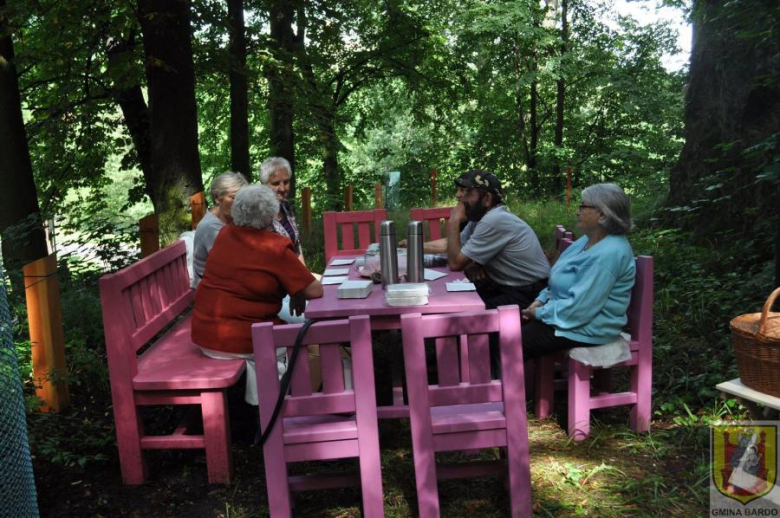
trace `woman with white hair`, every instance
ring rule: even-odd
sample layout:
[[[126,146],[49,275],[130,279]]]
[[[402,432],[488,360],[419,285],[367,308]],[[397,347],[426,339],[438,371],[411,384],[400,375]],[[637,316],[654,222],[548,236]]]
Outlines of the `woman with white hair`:
[[[282,300],[287,294],[298,295],[304,300],[321,297],[323,293],[322,285],[297,258],[290,240],[271,231],[272,222],[279,210],[279,204],[275,193],[266,186],[252,185],[241,189],[236,196],[232,208],[232,224],[226,225],[219,233],[209,254],[208,265],[196,292],[192,321],[192,339],[206,355],[217,358],[252,358],[251,324],[260,322],[286,323],[277,316],[282,306]],[[247,383],[246,402],[257,405],[254,365],[247,369]]]
[[[198,224],[194,238],[193,265],[193,286],[197,287],[203,275],[208,255],[219,232],[223,226],[232,221],[232,208],[236,194],[243,187],[248,184],[245,178],[241,173],[227,172],[216,177],[211,184],[210,193],[214,206],[209,210]]]
[[[577,213],[577,227],[585,233],[564,251],[552,268],[548,286],[527,309],[522,311],[523,319],[522,342],[524,358],[534,358],[563,349],[607,344],[617,340],[627,321],[627,311],[635,276],[635,260],[631,246],[625,235],[631,228],[630,199],[618,185],[606,183],[589,186],[582,193],[582,202]]]

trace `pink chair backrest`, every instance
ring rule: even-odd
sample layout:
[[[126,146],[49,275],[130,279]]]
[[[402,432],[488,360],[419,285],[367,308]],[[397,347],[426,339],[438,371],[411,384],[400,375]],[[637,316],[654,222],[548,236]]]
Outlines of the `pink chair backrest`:
[[[447,223],[453,207],[446,207],[442,208],[414,208],[410,210],[410,221],[423,221],[424,233],[427,228],[427,236],[425,240],[436,240],[446,236],[448,229]]]
[[[371,242],[379,242],[379,226],[381,222],[387,220],[387,209],[374,209],[376,210],[345,212],[324,212],[323,217],[325,249],[325,259],[327,264],[333,256],[358,255],[363,254]],[[357,247],[355,239],[355,229],[357,233]]]
[[[631,293],[631,299],[628,310],[628,326],[633,342],[639,342],[640,346],[652,347],[652,320],[654,289],[653,285],[654,265],[652,256],[636,256],[636,270],[635,283]]]
[[[510,400],[524,407],[525,398],[520,319],[518,306],[506,306],[495,310],[476,311],[444,315],[432,315],[408,314],[401,317],[405,363],[407,367],[410,412],[425,412],[429,406],[455,405],[502,401],[508,404]],[[503,380],[491,380],[490,375],[490,355],[488,343],[488,333],[499,332]],[[437,338],[437,363],[439,375],[438,384],[428,387],[425,349],[423,343],[426,338]],[[468,360],[472,368],[469,378],[459,382],[453,379],[450,359],[459,357],[459,347],[468,346]],[[424,390],[428,392],[428,398],[415,397],[414,392]]]
[[[373,358],[369,316],[359,316],[344,320],[323,321],[314,324],[307,332],[293,374],[289,393],[281,415],[286,417],[318,415],[355,412],[361,404],[374,407],[373,415],[374,425],[376,420]],[[287,347],[289,356],[301,324],[274,326],[270,323],[252,325],[254,353],[256,361],[258,390],[263,430],[271,416],[279,393],[279,381],[277,373],[276,347]],[[319,344],[322,378],[322,388],[320,392],[311,391],[310,368],[306,346],[310,344]],[[351,345],[353,382],[353,389],[345,389],[343,364],[340,348],[342,344]],[[358,420],[365,418],[371,419],[371,411],[364,416],[358,416]],[[277,424],[269,440],[279,428]]]
[[[191,288],[187,269],[186,246],[183,240],[173,244],[116,273],[105,275],[99,280],[103,314],[111,317],[104,319],[106,327],[107,347],[116,350],[130,361],[135,362],[135,354],[138,349],[147,343],[188,306],[194,300],[194,292]]]
[[[563,253],[567,248],[573,244],[573,240],[569,237],[563,237],[559,242],[558,247],[559,253]],[[567,234],[571,234],[569,231]]]

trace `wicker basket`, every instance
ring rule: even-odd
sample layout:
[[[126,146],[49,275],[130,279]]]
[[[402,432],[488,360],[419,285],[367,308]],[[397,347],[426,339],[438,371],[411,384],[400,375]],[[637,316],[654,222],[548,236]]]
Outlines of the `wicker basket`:
[[[776,288],[768,298],[761,313],[754,313],[741,315],[733,319],[730,323],[732,345],[734,349],[741,381],[744,385],[759,391],[780,398],[780,312],[769,311],[780,294],[780,288]]]

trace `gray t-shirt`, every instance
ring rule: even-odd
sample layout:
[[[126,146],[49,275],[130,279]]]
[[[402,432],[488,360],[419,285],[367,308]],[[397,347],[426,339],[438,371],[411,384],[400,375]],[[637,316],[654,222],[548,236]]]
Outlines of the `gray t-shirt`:
[[[207,211],[205,216],[198,224],[194,238],[194,249],[193,254],[194,272],[193,287],[197,287],[204,273],[207,259],[210,251],[219,232],[225,224],[216,216],[211,211]]]
[[[499,205],[487,212],[479,222],[470,222],[461,233],[461,253],[473,261],[482,265],[489,277],[498,284],[517,287],[524,286],[549,277],[550,267],[537,237],[529,225],[508,210],[505,205]]]

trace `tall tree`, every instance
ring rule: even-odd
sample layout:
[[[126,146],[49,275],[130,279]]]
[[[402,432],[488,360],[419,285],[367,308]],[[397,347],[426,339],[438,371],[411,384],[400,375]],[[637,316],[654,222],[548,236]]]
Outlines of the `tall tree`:
[[[269,14],[272,58],[265,66],[264,73],[268,83],[268,104],[270,115],[270,151],[272,155],[284,157],[289,161],[293,170],[290,196],[295,198],[295,136],[293,124],[294,118],[294,100],[296,96],[296,78],[294,68],[294,51],[297,39],[293,26],[296,9],[300,2],[293,0],[269,0]]]
[[[0,0],[0,184],[4,187],[0,188],[0,232],[2,232],[2,252],[6,269],[10,270],[47,255],[47,246],[39,208],[23,117],[12,37],[12,31],[6,11],[6,0]]]
[[[247,179],[251,179],[251,172],[249,150],[248,93],[247,68],[247,52],[244,16],[244,0],[228,0],[229,45],[228,50],[230,62],[230,112],[231,116],[230,127],[231,167],[233,171],[241,172]]]
[[[189,201],[192,194],[203,190],[198,142],[197,111],[195,96],[195,83],[191,39],[191,5],[189,0],[138,0],[138,13],[143,32],[145,63],[148,86],[152,166],[154,181],[148,186],[155,209],[159,217],[161,234],[165,240],[170,240],[189,224]]]

